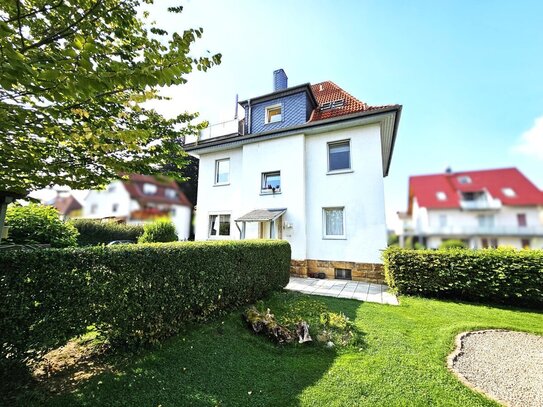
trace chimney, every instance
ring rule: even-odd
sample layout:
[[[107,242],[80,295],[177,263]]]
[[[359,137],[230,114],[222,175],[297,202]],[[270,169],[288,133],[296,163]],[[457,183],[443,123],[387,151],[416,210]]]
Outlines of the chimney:
[[[286,74],[283,69],[278,69],[273,72],[274,92],[286,89],[288,88],[288,78]]]

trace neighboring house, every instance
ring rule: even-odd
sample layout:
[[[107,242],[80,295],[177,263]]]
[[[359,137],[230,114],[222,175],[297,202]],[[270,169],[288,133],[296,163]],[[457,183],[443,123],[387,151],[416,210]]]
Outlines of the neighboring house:
[[[409,186],[408,209],[406,213],[398,213],[403,224],[397,232],[400,237],[400,245],[404,245],[407,237],[430,248],[437,248],[444,240],[457,239],[464,241],[470,248],[479,248],[503,246],[543,248],[543,193],[520,172],[515,168],[498,169],[439,174],[415,176],[410,177]]]
[[[396,105],[373,107],[358,100],[330,81],[288,87],[284,70],[274,71],[274,92],[240,102],[245,112],[244,120],[209,127],[197,141],[185,143],[185,149],[200,159],[196,224],[196,240],[268,238],[288,240],[291,244],[293,272],[302,275],[321,271],[329,277],[382,280],[381,250],[385,248],[387,231],[385,221],[383,178],[388,174],[402,106]],[[217,128],[223,129],[231,134],[221,134]]]
[[[58,211],[60,215],[63,220],[79,217],[82,215],[82,205],[74,196],[70,194],[66,195],[59,192],[55,198],[47,204],[55,207]]]
[[[189,238],[189,234],[192,214],[192,206],[175,181],[171,180],[160,180],[154,177],[134,174],[130,174],[127,180],[114,181],[104,190],[90,190],[83,207],[83,218],[114,219],[134,224],[139,224],[162,217],[169,217],[175,225],[180,240],[185,240]]]

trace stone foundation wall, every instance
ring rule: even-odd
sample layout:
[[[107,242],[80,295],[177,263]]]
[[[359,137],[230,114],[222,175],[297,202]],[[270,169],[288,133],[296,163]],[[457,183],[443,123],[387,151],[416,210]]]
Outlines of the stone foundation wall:
[[[291,274],[300,277],[307,277],[309,273],[325,273],[327,279],[331,279],[335,278],[335,268],[350,269],[353,281],[363,281],[375,283],[384,284],[384,270],[382,264],[368,263],[362,263],[338,261],[318,260],[291,260]]]

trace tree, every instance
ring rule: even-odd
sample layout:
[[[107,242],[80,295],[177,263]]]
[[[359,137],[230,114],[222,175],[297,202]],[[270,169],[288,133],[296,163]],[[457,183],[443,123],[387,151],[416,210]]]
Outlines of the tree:
[[[160,97],[159,87],[183,84],[187,80],[182,76],[196,68],[203,71],[220,62],[221,54],[193,58],[189,54],[191,44],[204,32],[201,28],[170,34],[148,20],[148,14],[138,15],[140,3],[152,4],[152,0],[13,0],[1,2],[0,10],[0,191],[23,193],[55,184],[65,185],[78,189],[101,187],[124,173],[162,174],[178,179],[187,159],[181,143],[186,134],[194,134],[202,125],[191,124],[198,114],[184,113],[173,119],[166,119],[155,111],[144,106],[144,102]],[[169,12],[181,13],[182,7],[170,7]]]

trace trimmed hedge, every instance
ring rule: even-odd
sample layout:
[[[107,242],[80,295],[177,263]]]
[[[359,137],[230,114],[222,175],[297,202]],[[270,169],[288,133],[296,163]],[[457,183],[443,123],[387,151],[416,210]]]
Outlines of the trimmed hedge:
[[[155,343],[174,334],[188,321],[204,320],[221,311],[258,300],[272,291],[281,289],[288,283],[291,251],[287,241],[252,241],[198,242],[108,246],[28,251],[16,250],[0,252],[0,329],[1,363],[23,361],[29,357],[38,356],[86,330],[87,326],[94,325],[112,345],[134,347]]]
[[[131,225],[113,222],[114,221],[104,221],[88,219],[74,219],[71,222],[79,232],[77,243],[81,246],[90,246],[108,243],[115,240],[129,240],[137,243],[138,238],[144,233],[143,225]]]
[[[508,248],[475,250],[455,249],[413,251],[391,247],[384,251],[385,278],[388,285],[399,293],[442,298],[450,298],[533,307],[543,307],[543,250],[519,250]]]
[[[138,239],[138,243],[149,243],[166,242],[170,242],[179,241],[175,226],[171,220],[166,218],[161,218],[163,219],[158,219],[150,223],[144,224],[144,232]]]

